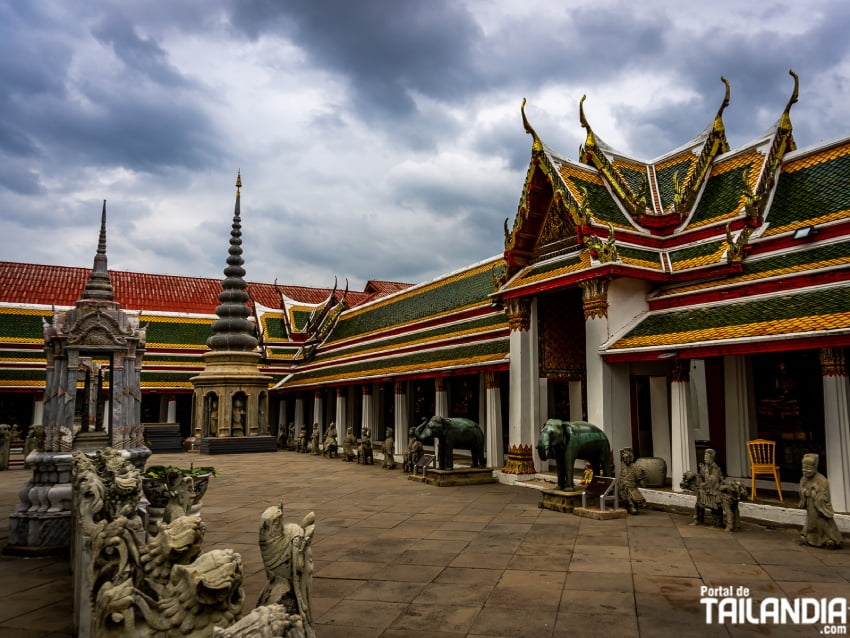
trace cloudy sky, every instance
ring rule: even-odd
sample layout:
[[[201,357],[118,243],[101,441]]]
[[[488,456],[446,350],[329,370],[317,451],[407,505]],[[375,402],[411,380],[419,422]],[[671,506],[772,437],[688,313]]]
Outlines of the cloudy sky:
[[[101,201],[108,200],[110,268],[219,278],[227,252],[237,169],[242,171],[243,236],[248,280],[327,287],[336,276],[360,290],[367,279],[420,282],[500,253],[504,218],[515,215],[531,147],[518,110],[524,96],[528,117],[546,144],[573,160],[584,133],[578,122],[578,100],[587,93],[586,114],[595,131],[612,147],[651,160],[692,138],[709,124],[723,97],[722,74],[732,83],[732,99],[724,117],[731,146],[739,146],[763,133],[779,116],[792,90],[791,67],[800,75],[800,99],[791,112],[799,147],[850,135],[850,4],[845,1],[714,2],[457,0],[87,0],[83,2],[0,0],[0,259],[88,267],[95,251]]]

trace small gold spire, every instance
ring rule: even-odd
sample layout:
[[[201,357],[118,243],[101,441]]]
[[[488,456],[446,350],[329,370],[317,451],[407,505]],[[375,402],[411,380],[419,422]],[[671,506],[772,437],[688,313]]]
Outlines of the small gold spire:
[[[237,192],[239,188],[240,190],[242,186],[241,177],[241,169],[238,169],[236,184],[237,190]]]

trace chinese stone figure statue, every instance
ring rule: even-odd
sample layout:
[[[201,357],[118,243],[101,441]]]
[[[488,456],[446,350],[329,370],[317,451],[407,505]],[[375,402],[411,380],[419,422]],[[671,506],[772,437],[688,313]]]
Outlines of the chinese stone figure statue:
[[[633,453],[630,447],[620,449],[621,465],[620,476],[617,485],[619,502],[625,506],[630,514],[638,514],[638,509],[645,506],[646,502],[644,497],[640,492],[638,488],[644,484],[645,477],[643,469],[635,465]]]
[[[411,426],[408,432],[409,441],[407,451],[404,457],[403,470],[408,473],[412,473],[417,463],[422,456],[423,452],[423,445],[415,436],[415,428]]]
[[[319,423],[314,423],[312,432],[311,441],[311,446],[312,454],[317,455],[321,455],[319,440],[320,442]]]
[[[721,504],[726,525],[725,530],[731,532],[738,531],[740,527],[739,501],[747,497],[748,491],[741,481],[731,481],[727,480],[722,483],[720,487],[720,496]]]
[[[331,422],[326,435],[324,442],[323,456],[328,456],[328,458],[338,457],[338,447],[337,430],[334,422]]]
[[[0,470],[8,470],[9,466],[9,458],[12,439],[11,426],[7,424],[0,424]]]
[[[346,430],[346,434],[343,440],[343,460],[347,462],[353,462],[356,456],[355,447],[357,443],[357,439],[353,434],[353,428],[349,426]]]
[[[293,451],[297,449],[297,438],[294,423],[290,423],[288,429],[287,446],[286,446],[288,450]]]
[[[368,427],[364,427],[362,433],[360,445],[358,449],[358,463],[367,464],[373,464],[373,453],[371,439]]]
[[[387,428],[384,442],[383,442],[381,451],[384,454],[383,469],[396,469],[396,463],[394,455],[394,433],[393,428]]]
[[[833,549],[840,548],[843,541],[843,537],[834,520],[834,513],[831,503],[829,485],[827,479],[817,471],[819,458],[817,454],[810,453],[804,455],[802,463],[802,477],[800,483],[800,500],[799,507],[806,509],[806,520],[800,535],[800,543],[813,546]]]
[[[300,430],[297,445],[297,452],[302,453],[307,453],[307,441],[306,428],[302,426]]]
[[[696,525],[705,523],[705,509],[711,510],[714,526],[722,527],[723,513],[721,495],[721,486],[724,477],[720,468],[715,461],[716,451],[710,448],[705,450],[704,462],[699,464],[699,473],[687,472],[682,477],[681,488],[696,492],[696,501],[694,518],[691,524]]]

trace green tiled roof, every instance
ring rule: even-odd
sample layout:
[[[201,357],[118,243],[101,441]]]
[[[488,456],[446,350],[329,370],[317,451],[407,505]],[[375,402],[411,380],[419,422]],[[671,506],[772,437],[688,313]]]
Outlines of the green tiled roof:
[[[496,339],[444,349],[425,350],[398,357],[386,357],[328,367],[316,370],[307,369],[295,373],[291,379],[286,383],[285,387],[350,379],[370,376],[396,374],[421,370],[443,369],[471,363],[483,358],[497,360],[506,357],[509,351],[509,337]]]
[[[180,346],[197,346],[205,348],[206,340],[213,334],[211,327],[212,320],[206,321],[190,321],[178,319],[162,321],[159,317],[155,321],[143,314],[141,318],[141,325],[147,324],[146,340],[148,344],[166,344]]]
[[[817,219],[831,214],[850,209],[850,156],[846,155],[789,173],[782,173],[779,178],[775,196],[767,218],[772,230],[800,222]]]
[[[689,224],[695,226],[736,215],[741,206],[741,200],[743,193],[743,178],[746,167],[743,166],[709,177],[704,191],[701,196],[695,212]]]
[[[477,331],[506,326],[507,321],[503,312],[460,323],[454,323],[450,325],[441,325],[433,328],[375,341],[359,344],[355,347],[343,349],[346,357],[355,356],[364,351],[371,351],[376,349],[392,351],[418,342],[432,340],[437,341],[468,331]],[[317,363],[325,359],[341,356],[338,350],[323,350],[314,358]]]
[[[721,246],[726,244],[725,240],[721,241],[705,242],[677,250],[671,251],[669,254],[670,260],[674,267],[678,264],[690,260],[710,257],[718,251]]]
[[[845,286],[832,286],[818,289],[727,303],[720,303],[705,307],[688,308],[649,315],[615,344],[609,351],[627,347],[666,345],[676,342],[692,344],[701,342],[755,336],[784,334],[835,329],[845,329],[850,326],[850,290]]]
[[[687,176],[688,171],[695,160],[684,159],[680,162],[675,163],[656,171],[656,179],[662,208],[666,209],[673,203],[674,197],[674,188],[673,177],[678,170],[678,178],[680,185],[684,182]]]
[[[639,261],[652,263],[657,268],[661,268],[660,254],[656,251],[650,250],[618,245],[617,250],[619,257],[625,261]]]
[[[644,181],[646,177],[646,170],[638,170],[628,166],[621,165],[617,165],[616,168],[625,180],[632,192],[636,195],[640,193]]]
[[[630,223],[622,211],[617,205],[607,190],[603,185],[584,180],[574,177],[568,177],[576,192],[580,192],[581,187],[587,190],[589,203],[595,220],[604,223],[611,223],[616,226],[625,227],[631,227]]]
[[[380,302],[375,305],[343,314],[333,332],[329,344],[334,342],[445,313],[471,305],[487,303],[489,294],[494,291],[494,281],[505,271],[502,262],[494,262],[492,268],[486,266],[470,273],[463,273],[432,286],[417,290],[413,293],[403,293],[384,302]]]

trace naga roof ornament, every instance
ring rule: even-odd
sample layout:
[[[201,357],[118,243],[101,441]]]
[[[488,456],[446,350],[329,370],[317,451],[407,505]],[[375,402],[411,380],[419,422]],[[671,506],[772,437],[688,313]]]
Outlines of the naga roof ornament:
[[[684,180],[680,182],[677,174],[672,178],[675,184],[674,195],[674,200],[667,212],[675,213],[683,217],[689,213],[704,182],[710,171],[712,163],[717,156],[729,151],[729,147],[726,137],[722,116],[725,109],[730,104],[730,85],[726,78],[721,75],[721,80],[725,86],[725,94],[706,139],[699,157],[696,163],[688,173]]]
[[[748,223],[752,228],[761,225],[769,194],[773,189],[783,157],[788,152],[797,149],[792,133],[793,129],[790,118],[790,108],[798,101],[799,91],[799,77],[793,70],[789,70],[789,74],[794,78],[794,87],[791,96],[774,128],[773,139],[755,189],[747,189],[745,196],[744,212],[746,213]]]

